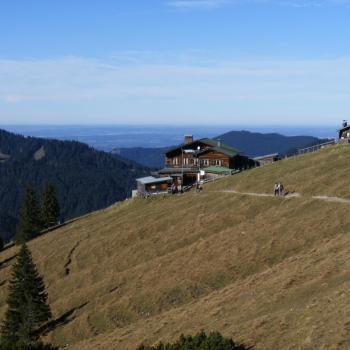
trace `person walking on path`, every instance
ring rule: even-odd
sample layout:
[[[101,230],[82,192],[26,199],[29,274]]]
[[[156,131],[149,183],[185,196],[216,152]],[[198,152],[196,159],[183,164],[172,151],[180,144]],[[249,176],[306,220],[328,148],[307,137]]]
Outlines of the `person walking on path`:
[[[276,181],[274,184],[274,196],[278,196],[279,194],[279,186]]]
[[[278,186],[279,188],[279,196],[284,196],[284,187],[282,182],[280,182]]]

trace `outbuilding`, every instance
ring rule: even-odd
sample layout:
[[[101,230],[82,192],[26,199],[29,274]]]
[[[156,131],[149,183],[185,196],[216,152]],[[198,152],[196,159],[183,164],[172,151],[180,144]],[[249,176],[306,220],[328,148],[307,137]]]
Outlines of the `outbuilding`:
[[[164,194],[168,193],[170,187],[172,182],[172,178],[170,177],[162,177],[158,178],[151,176],[147,176],[149,177],[145,177],[136,179],[137,185],[137,195],[142,196],[155,195],[160,194]]]
[[[340,142],[349,142],[350,136],[350,124],[345,120],[344,119],[342,126],[343,127],[338,130],[338,137]]]
[[[263,166],[269,164],[270,164],[279,160],[280,160],[280,157],[278,153],[272,153],[274,154],[270,154],[261,156],[259,156],[252,159],[258,164],[256,165]]]

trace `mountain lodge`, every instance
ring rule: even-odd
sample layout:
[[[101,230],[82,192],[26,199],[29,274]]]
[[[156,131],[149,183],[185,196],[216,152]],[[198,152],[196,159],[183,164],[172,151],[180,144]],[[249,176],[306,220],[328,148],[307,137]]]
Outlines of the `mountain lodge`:
[[[240,170],[250,168],[256,165],[254,161],[245,156],[241,156],[239,150],[224,144],[219,140],[204,138],[194,141],[192,135],[185,135],[183,144],[169,150],[165,154],[165,167],[157,172],[157,175],[161,177],[166,176],[173,178],[174,183],[184,185],[184,186],[193,184],[201,179],[204,175],[207,177],[213,177],[230,174],[236,170]]]

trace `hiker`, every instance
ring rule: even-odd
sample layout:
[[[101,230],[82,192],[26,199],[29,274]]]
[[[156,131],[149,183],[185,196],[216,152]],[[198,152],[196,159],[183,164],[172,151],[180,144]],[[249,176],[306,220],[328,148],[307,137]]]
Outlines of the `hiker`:
[[[171,192],[173,195],[177,193],[178,190],[176,185],[175,184],[174,182],[171,187]]]
[[[278,186],[279,188],[279,196],[284,196],[284,187],[282,182],[280,182]]]
[[[274,196],[278,196],[279,194],[279,186],[276,181],[274,184]]]

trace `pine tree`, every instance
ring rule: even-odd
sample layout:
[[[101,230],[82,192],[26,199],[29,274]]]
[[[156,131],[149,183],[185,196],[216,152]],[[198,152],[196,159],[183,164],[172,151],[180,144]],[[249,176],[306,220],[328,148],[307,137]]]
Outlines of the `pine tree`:
[[[31,254],[26,244],[23,244],[18,255],[17,260],[13,267],[12,272],[9,289],[9,294],[7,300],[8,308],[1,329],[1,344],[0,349],[26,349],[40,347],[41,343],[37,341],[36,331],[46,322],[51,319],[51,312],[47,302],[47,295],[42,277],[39,275],[35,265],[32,260]]]
[[[4,241],[2,237],[0,235],[0,251],[2,251],[4,247]]]
[[[47,228],[55,225],[59,216],[60,212],[59,204],[56,195],[54,188],[51,184],[46,184],[43,189],[41,197],[40,205],[40,209],[41,217],[43,228]]]
[[[32,188],[28,187],[26,191],[23,203],[21,208],[20,217],[17,226],[15,239],[16,243],[20,244],[25,242],[37,236],[41,230],[42,226],[40,218],[40,212],[37,203],[36,197],[34,192]]]

